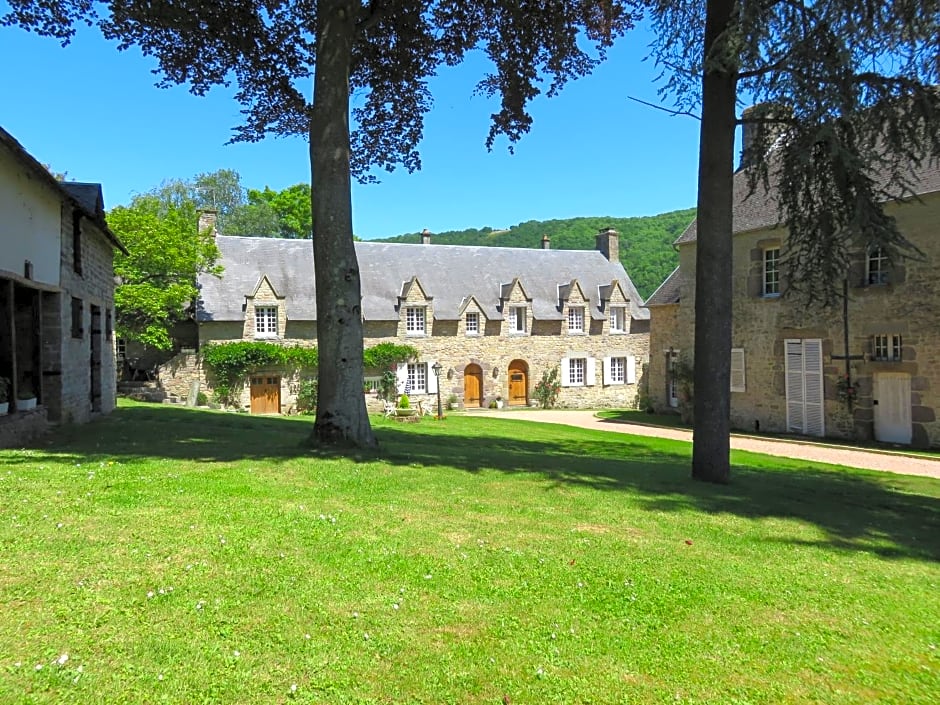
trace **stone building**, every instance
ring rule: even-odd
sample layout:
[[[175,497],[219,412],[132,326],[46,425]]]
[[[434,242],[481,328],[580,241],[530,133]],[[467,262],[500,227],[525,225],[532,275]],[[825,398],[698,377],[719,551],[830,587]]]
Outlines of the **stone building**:
[[[731,422],[740,429],[940,447],[940,284],[934,268],[940,260],[940,166],[935,162],[914,174],[917,197],[887,205],[904,236],[921,250],[924,257],[891,264],[880,249],[856,252],[847,275],[849,296],[846,318],[840,308],[823,310],[787,296],[782,257],[786,256],[787,229],[780,225],[774,194],[761,191],[749,196],[745,172],[736,173],[734,185],[733,314]],[[696,232],[694,223],[676,240],[681,264],[647,301],[651,317],[650,398],[654,409],[687,411],[691,391],[688,378],[693,354]]]
[[[496,401],[510,405],[534,404],[533,389],[545,371],[558,367],[562,386],[558,404],[573,407],[628,407],[635,403],[648,356],[649,315],[618,257],[619,235],[607,229],[597,235],[597,251],[552,251],[546,237],[541,249],[432,245],[426,232],[422,244],[355,243],[361,273],[365,347],[388,341],[411,345],[419,351],[419,358],[397,365],[398,386],[416,400],[432,403],[439,389],[432,367],[441,364],[440,391],[446,401],[453,395],[463,407],[487,406]],[[265,340],[281,344],[316,345],[316,300],[311,241],[221,236],[217,237],[224,273],[221,277],[201,276],[197,321],[199,346],[222,341]],[[288,411],[294,402],[297,379],[289,370],[260,370],[245,380],[240,405],[257,413]],[[211,389],[212,380],[200,368],[197,354],[182,354],[160,369],[160,382],[169,393],[182,397],[192,392],[194,380]],[[367,375],[380,375],[383,370],[367,370]]]
[[[15,445],[42,431],[49,422],[83,422],[115,408],[115,369],[112,340],[114,287],[113,254],[115,249],[127,252],[105,223],[101,187],[97,184],[59,182],[8,133],[0,128],[0,264],[0,375],[8,388],[8,412],[0,418],[0,445]]]

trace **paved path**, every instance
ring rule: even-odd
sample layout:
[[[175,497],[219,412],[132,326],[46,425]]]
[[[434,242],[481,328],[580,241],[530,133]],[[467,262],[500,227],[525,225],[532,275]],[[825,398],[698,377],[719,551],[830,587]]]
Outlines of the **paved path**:
[[[940,460],[883,451],[864,450],[800,440],[773,439],[734,434],[731,439],[731,448],[778,456],[903,474],[926,476],[940,479]],[[637,435],[658,437],[691,442],[693,434],[689,430],[645,425],[601,419],[595,416],[593,411],[571,410],[514,410],[510,411],[475,411],[473,415],[560,424],[592,429]]]

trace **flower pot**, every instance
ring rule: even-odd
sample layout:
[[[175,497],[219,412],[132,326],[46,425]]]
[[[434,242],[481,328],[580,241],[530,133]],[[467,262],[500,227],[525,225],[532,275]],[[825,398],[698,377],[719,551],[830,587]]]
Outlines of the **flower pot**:
[[[24,411],[34,409],[37,401],[35,397],[33,397],[26,399],[18,399],[16,405],[17,411]]]
[[[496,408],[498,409],[502,409],[504,405],[504,402],[501,400],[497,400],[496,403]]]
[[[413,416],[418,412],[417,408],[396,408],[395,412],[396,416],[403,417],[408,417]]]

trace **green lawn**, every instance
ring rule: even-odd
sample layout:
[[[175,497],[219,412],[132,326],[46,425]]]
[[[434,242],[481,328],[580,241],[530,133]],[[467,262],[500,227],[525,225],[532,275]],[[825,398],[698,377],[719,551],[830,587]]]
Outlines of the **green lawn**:
[[[312,422],[302,418],[266,418],[127,403],[106,421],[68,429],[51,443],[26,451],[0,451],[0,703],[501,703],[504,695],[514,703],[934,703],[940,685],[940,481],[850,470],[735,452],[733,484],[715,487],[688,480],[688,444],[515,421],[457,416],[413,425],[374,419],[383,451],[351,457],[317,454],[300,446]]]

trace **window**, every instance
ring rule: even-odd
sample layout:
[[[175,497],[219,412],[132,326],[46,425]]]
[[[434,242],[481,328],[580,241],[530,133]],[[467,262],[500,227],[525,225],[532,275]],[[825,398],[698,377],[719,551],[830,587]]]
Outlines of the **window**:
[[[868,254],[867,263],[867,275],[866,280],[869,285],[886,284],[888,281],[888,267],[889,263],[887,255],[884,249],[880,247],[876,247],[871,249]]]
[[[902,339],[901,335],[876,335],[873,339],[873,359],[879,361],[901,361],[902,357]]]
[[[83,338],[83,303],[81,299],[73,297],[71,300],[71,334],[73,338]]]
[[[76,208],[72,213],[73,266],[74,272],[80,275],[82,274],[82,250],[81,227],[81,213]]]
[[[624,384],[626,375],[625,374],[626,369],[625,358],[621,357],[615,357],[610,359],[610,372],[609,379],[611,384]]]
[[[735,348],[731,350],[731,371],[730,392],[746,392],[745,364],[745,357],[743,348]]]
[[[255,306],[255,337],[259,338],[264,337],[268,338],[277,336],[278,332],[278,310],[276,306]]]
[[[670,349],[666,354],[667,376],[667,395],[669,406],[675,408],[679,406],[679,351]]]
[[[404,394],[421,393],[425,393],[428,391],[427,386],[427,376],[428,368],[427,363],[407,363],[407,374]]]
[[[426,334],[425,311],[425,307],[406,307],[406,333],[414,335],[422,334]]]
[[[615,333],[621,333],[626,332],[626,307],[622,306],[611,306],[609,313],[609,324],[610,332]]]
[[[762,296],[777,296],[780,292],[779,279],[780,247],[765,249],[763,252],[763,277]]]
[[[126,358],[127,350],[127,343],[126,339],[122,338],[117,338],[116,343],[116,353],[118,358],[122,360]]]
[[[466,335],[479,335],[479,314],[476,312],[467,312],[465,321]]]
[[[525,306],[511,306],[509,309],[509,319],[508,317],[509,331],[512,333],[524,333],[526,330],[526,324],[527,310]]]
[[[584,385],[585,381],[585,359],[581,358],[573,358],[569,360],[569,383],[573,386]]]
[[[579,306],[574,306],[568,308],[568,333],[584,333],[584,308]]]

